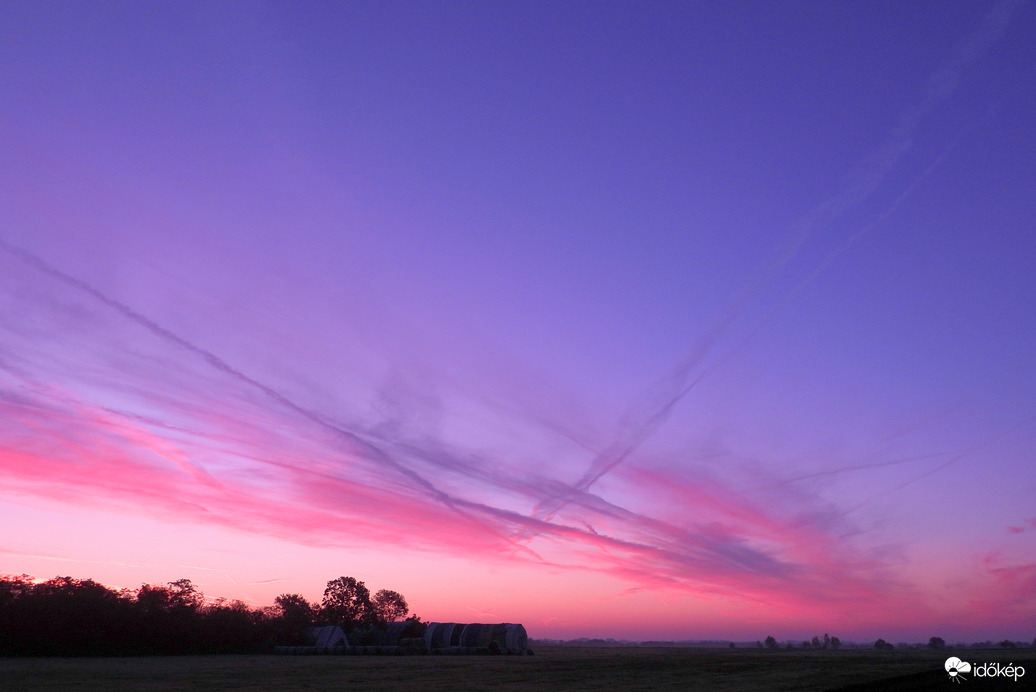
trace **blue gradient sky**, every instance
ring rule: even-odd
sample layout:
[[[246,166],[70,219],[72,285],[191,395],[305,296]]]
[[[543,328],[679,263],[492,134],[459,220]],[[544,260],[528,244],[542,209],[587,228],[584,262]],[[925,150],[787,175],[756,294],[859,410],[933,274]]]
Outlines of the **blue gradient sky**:
[[[1010,1],[822,3],[9,3],[0,12],[0,520],[0,572],[89,576],[121,587],[191,577],[208,593],[265,604],[286,590],[318,597],[325,581],[344,573],[405,594],[424,618],[524,620],[533,636],[800,638],[824,630],[862,637],[1029,637],[1036,606],[1036,319],[1036,6]]]

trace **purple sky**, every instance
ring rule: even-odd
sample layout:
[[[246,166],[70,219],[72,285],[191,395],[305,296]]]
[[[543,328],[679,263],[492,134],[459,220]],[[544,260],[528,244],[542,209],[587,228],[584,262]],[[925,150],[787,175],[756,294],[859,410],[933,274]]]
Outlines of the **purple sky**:
[[[0,8],[0,480],[0,572],[91,577],[122,587],[189,577],[210,593],[267,605],[278,592],[298,591],[318,600],[325,581],[344,573],[405,594],[425,619],[524,621],[533,636],[797,638],[835,629],[846,637],[1032,638],[1036,586],[1036,6],[1012,2],[464,3],[180,2],[8,3]]]

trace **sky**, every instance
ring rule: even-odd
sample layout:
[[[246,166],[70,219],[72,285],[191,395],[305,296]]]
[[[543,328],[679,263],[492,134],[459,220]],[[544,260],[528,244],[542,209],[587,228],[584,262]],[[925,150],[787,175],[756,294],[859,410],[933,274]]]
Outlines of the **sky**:
[[[120,589],[189,577],[206,594],[267,606],[282,592],[319,600],[326,582],[343,574],[402,593],[423,620],[522,623],[536,638],[801,639],[828,631],[844,640],[1032,640],[1036,609],[1036,15],[1033,2],[766,2],[11,2],[0,7],[0,574],[89,577]]]

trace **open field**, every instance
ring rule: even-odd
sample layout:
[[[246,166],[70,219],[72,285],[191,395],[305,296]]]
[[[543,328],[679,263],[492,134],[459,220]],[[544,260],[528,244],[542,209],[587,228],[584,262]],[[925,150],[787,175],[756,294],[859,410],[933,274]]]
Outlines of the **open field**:
[[[326,689],[423,690],[746,690],[953,690],[942,666],[949,654],[974,662],[1011,662],[1026,667],[1026,676],[1018,681],[968,678],[969,690],[1036,689],[1036,649],[937,651],[925,650],[775,651],[680,648],[614,647],[539,647],[534,656],[219,656],[112,658],[0,658],[0,690],[322,690]]]

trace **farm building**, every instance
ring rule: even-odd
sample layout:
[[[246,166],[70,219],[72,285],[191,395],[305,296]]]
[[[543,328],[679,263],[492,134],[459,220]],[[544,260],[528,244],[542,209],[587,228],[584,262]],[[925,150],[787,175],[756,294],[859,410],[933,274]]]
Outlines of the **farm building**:
[[[388,624],[386,628],[374,628],[364,631],[353,631],[351,643],[340,626],[312,627],[305,631],[309,646],[277,646],[274,651],[284,654],[307,655],[319,654],[356,655],[372,654],[383,655],[430,654],[503,654],[522,655],[529,654],[527,633],[523,625],[510,623],[493,624],[429,623],[421,634],[422,623],[407,621]]]
[[[420,635],[423,631],[421,624],[413,621],[391,622],[385,628],[375,627],[353,631],[348,637],[340,626],[325,626],[308,628],[304,633],[308,642],[307,646],[275,646],[274,651],[281,654],[306,655],[393,655],[422,654],[426,653],[424,642]]]
[[[494,624],[472,623],[467,624],[455,623],[429,623],[424,635],[425,646],[429,653],[455,653],[462,654],[491,653],[524,655],[529,653],[527,632],[522,624],[506,623]]]
[[[313,627],[306,630],[305,634],[311,645],[321,648],[340,646],[349,646],[349,641],[343,629],[339,626],[323,626],[321,627]]]
[[[306,654],[340,654],[351,653],[353,648],[350,644],[344,630],[339,626],[322,626],[309,628],[304,631],[305,639],[310,643],[306,646],[279,646],[274,648],[277,653]]]

